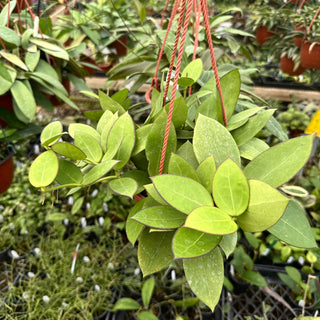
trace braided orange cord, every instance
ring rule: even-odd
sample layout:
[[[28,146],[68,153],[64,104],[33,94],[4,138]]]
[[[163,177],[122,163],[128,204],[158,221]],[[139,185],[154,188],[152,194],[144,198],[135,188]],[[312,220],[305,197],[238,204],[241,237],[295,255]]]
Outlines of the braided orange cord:
[[[299,14],[301,10],[302,7],[306,1],[307,0],[302,0],[302,1],[299,6],[297,10],[298,15]]]
[[[160,25],[162,28],[163,24],[164,16],[169,4],[169,1],[171,0],[166,0],[166,2],[163,10],[161,14],[161,18]]]
[[[319,6],[310,24],[307,31],[307,35],[311,30],[312,26],[316,19],[320,11],[320,6]]]
[[[227,118],[223,99],[222,94],[220,82],[217,67],[214,52],[212,40],[211,35],[208,11],[206,0],[200,0],[205,26],[208,42],[211,58],[212,67],[214,71],[216,82],[216,84],[218,91],[221,103],[222,113],[223,117],[224,125],[227,126]]]
[[[184,22],[179,49],[175,73],[173,86],[172,91],[169,110],[167,120],[164,138],[163,146],[160,161],[159,170],[159,174],[162,174],[163,170],[167,147],[169,134],[173,111],[178,82],[179,77],[179,73],[181,65],[184,48],[190,17],[194,0],[189,0],[188,5]],[[166,83],[170,83],[170,78],[168,78]],[[185,0],[183,0],[183,4],[185,5]]]
[[[178,1],[175,1],[174,6],[172,10],[171,17],[170,17],[166,32],[161,48],[159,54],[156,67],[154,76],[152,80],[150,88],[149,88],[145,94],[145,98],[147,102],[147,103],[151,104],[151,101],[150,94],[154,86],[158,91],[160,89],[159,84],[159,80],[157,76],[159,69],[161,60],[164,50],[165,46],[168,36],[170,30],[174,19],[177,13],[177,11],[180,0],[176,0]]]
[[[180,15],[177,29],[176,34],[173,50],[172,54],[169,68],[167,78],[166,84],[164,92],[163,103],[163,105],[165,105],[169,87],[171,76],[174,64],[176,54],[180,36],[180,34],[183,22],[183,19],[185,11],[186,0],[182,0],[181,8],[180,11]],[[176,0],[177,3],[180,0]]]

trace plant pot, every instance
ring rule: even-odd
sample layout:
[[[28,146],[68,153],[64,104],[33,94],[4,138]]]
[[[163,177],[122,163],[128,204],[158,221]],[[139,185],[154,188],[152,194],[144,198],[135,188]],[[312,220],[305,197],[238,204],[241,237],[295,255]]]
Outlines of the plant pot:
[[[301,65],[306,68],[309,69],[320,69],[320,43],[313,44],[310,42],[304,42],[301,47],[301,54],[300,52],[301,58]],[[311,44],[312,46],[311,50],[310,51]]]
[[[122,57],[126,55],[127,53],[128,41],[128,37],[127,35],[123,35],[118,39],[111,43],[108,47],[115,49],[117,54],[117,57]]]
[[[5,159],[0,162],[0,178],[1,176],[0,183],[0,194],[4,193],[10,186],[12,182],[13,178],[14,168],[13,158],[13,154],[9,154]]]
[[[283,72],[289,75],[293,76],[297,76],[303,73],[306,69],[300,65],[294,71],[294,68],[295,64],[293,60],[286,55],[280,59],[280,67]]]
[[[298,47],[300,48],[302,46],[303,40],[303,36],[299,37],[298,36],[294,38],[294,44]],[[300,25],[297,25],[294,27],[294,31],[300,31],[305,33],[306,32],[306,28],[304,26]]]
[[[13,111],[12,96],[10,93],[6,93],[6,94],[0,96],[0,108],[4,108],[8,110]],[[7,124],[4,120],[0,118],[0,127],[4,128],[8,125]]]
[[[256,40],[259,44],[260,45],[264,44],[263,43],[274,35],[274,33],[268,30],[267,26],[263,26],[258,28],[257,28],[255,32],[256,34]]]
[[[80,60],[81,64],[91,77],[94,73],[96,69],[97,71],[97,68],[94,68],[86,64],[89,64],[96,65],[95,61],[91,58],[90,57],[86,57]]]

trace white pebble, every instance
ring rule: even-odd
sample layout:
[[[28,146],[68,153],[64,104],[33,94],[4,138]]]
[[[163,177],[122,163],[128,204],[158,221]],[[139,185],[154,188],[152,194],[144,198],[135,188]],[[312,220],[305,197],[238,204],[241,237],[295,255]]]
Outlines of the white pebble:
[[[27,292],[23,292],[22,297],[23,299],[28,300],[30,297],[29,293]]]
[[[87,225],[87,222],[85,217],[82,217],[80,221],[82,229],[83,227],[84,229]]]
[[[134,271],[134,275],[136,276],[140,274],[140,269],[138,268],[137,267]]]
[[[64,308],[68,307],[68,303],[64,302],[62,302],[62,307]]]
[[[83,260],[85,263],[89,263],[90,262],[90,258],[88,256],[84,256],[83,259]]]
[[[71,206],[73,205],[74,201],[72,196],[69,196],[67,200],[67,204]]]
[[[12,259],[18,259],[19,257],[18,253],[14,250],[11,250],[10,252]]]
[[[28,272],[27,274],[29,278],[34,278],[35,276],[36,275],[32,272]]]
[[[110,261],[107,266],[109,270],[114,270],[114,266]]]
[[[40,150],[40,148],[38,144],[34,144],[33,146],[33,150],[34,154],[39,154]]]
[[[99,191],[97,190],[99,189],[94,189],[91,194],[91,198],[92,196],[93,198],[97,196]]]
[[[294,257],[292,256],[291,256],[287,259],[287,263],[290,264],[294,261]]]
[[[299,300],[298,305],[300,306],[298,307],[303,307],[305,303],[305,301],[303,300]]]
[[[81,277],[77,277],[76,280],[77,283],[82,283],[83,282],[83,278]]]
[[[105,202],[103,202],[103,209],[105,213],[108,212],[108,204]]]
[[[174,282],[176,279],[176,274],[175,270],[172,270],[171,273],[171,278]]]
[[[303,266],[305,261],[305,260],[301,255],[298,260],[299,264]]]
[[[94,290],[98,292],[100,291],[100,286],[96,284],[94,287]]]
[[[103,217],[99,217],[98,221],[100,226],[103,226],[103,224],[105,220]]]
[[[66,218],[63,220],[63,224],[66,226],[70,225],[69,224],[69,219]]]
[[[46,303],[48,303],[50,300],[49,296],[46,295],[42,297],[42,300]]]
[[[34,253],[36,256],[39,255],[40,255],[41,251],[38,247],[37,247],[33,249]]]
[[[91,203],[86,203],[86,209],[89,210],[91,205],[89,204]]]

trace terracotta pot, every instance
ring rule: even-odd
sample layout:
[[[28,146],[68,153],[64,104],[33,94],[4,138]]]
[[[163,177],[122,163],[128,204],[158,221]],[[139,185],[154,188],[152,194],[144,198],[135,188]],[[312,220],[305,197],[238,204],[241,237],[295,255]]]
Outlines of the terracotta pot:
[[[118,39],[111,43],[108,47],[113,48],[116,50],[117,54],[118,57],[122,57],[126,55],[127,53],[128,41],[128,37],[127,35],[123,35]]]
[[[96,69],[92,67],[88,66],[84,64],[81,65],[86,69],[86,70],[91,77],[94,73]],[[89,64],[96,65],[95,61],[91,58],[90,57],[86,57],[80,60],[82,61],[79,62],[91,63]]]
[[[12,96],[10,93],[6,93],[6,94],[0,96],[0,107],[8,110],[13,111]],[[8,125],[7,124],[4,120],[0,119],[0,127],[4,128]]]
[[[313,45],[311,51],[310,50],[310,46],[313,44],[309,42],[304,42],[301,47],[301,65],[306,68],[309,69],[320,69],[320,43],[315,43],[317,44]]]
[[[303,36],[299,37],[298,36],[294,38],[294,43],[297,47],[301,47],[303,42]],[[301,25],[297,25],[294,27],[294,31],[301,31],[305,33],[306,31],[306,27],[305,27]]]
[[[0,162],[0,194],[4,193],[10,186],[12,182],[13,179],[14,167],[12,155],[7,156],[4,160]]]
[[[306,69],[300,65],[298,67],[295,71],[294,68],[294,61],[286,55],[280,59],[280,67],[283,72],[292,76],[297,76],[303,73]]]
[[[256,41],[261,45],[267,40],[273,36],[274,34],[273,32],[269,31],[267,27],[266,26],[262,26],[262,27],[257,28],[255,32],[256,34]]]

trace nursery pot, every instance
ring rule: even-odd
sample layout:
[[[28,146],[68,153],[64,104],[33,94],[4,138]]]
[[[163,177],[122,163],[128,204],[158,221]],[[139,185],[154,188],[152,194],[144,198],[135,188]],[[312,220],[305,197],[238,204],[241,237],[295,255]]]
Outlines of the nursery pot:
[[[274,33],[268,30],[267,26],[263,26],[258,28],[257,28],[255,32],[256,34],[256,41],[261,45],[268,39],[274,35]]]
[[[4,108],[8,110],[13,111],[12,96],[10,93],[6,93],[6,94],[0,96],[0,108]],[[4,128],[5,127],[7,126],[7,123],[3,120],[0,117],[0,127]]]
[[[294,44],[298,47],[300,48],[302,46],[303,40],[303,36],[299,37],[298,36],[294,38]],[[304,26],[300,25],[296,25],[294,28],[294,31],[297,31],[306,32],[306,28]]]
[[[128,40],[128,36],[126,35],[121,36],[121,37],[110,44],[109,47],[115,49],[118,57],[122,57],[126,55],[127,54]]]
[[[313,44],[309,42],[304,42],[301,47],[301,51],[300,56],[301,54],[301,65],[306,68],[309,69],[320,69],[320,43],[317,43]]]
[[[4,193],[10,186],[12,182],[13,178],[14,168],[13,158],[13,154],[9,154],[5,159],[0,162],[0,194]]]
[[[293,76],[297,76],[303,73],[306,69],[300,65],[294,71],[294,66],[295,64],[293,60],[286,55],[280,59],[280,66],[282,71],[287,74]]]

